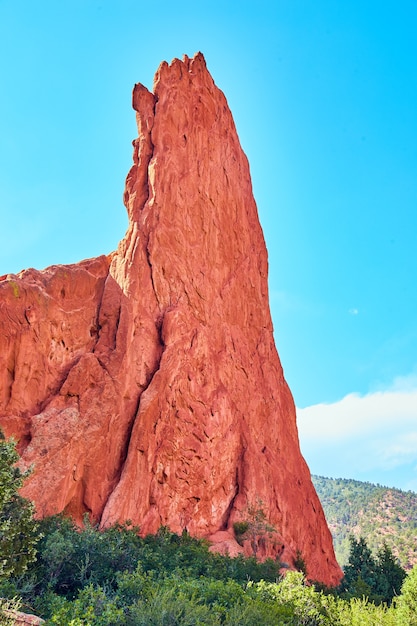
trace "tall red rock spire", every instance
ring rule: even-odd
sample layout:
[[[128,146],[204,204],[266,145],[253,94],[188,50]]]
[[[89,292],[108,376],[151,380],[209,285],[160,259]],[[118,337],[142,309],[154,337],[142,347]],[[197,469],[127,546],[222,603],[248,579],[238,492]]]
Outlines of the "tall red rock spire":
[[[299,447],[294,405],[275,347],[268,302],[267,253],[252,191],[248,162],[240,146],[234,123],[223,93],[215,86],[201,53],[193,57],[162,64],[156,73],[153,94],[140,84],[133,91],[139,136],[134,142],[133,165],[126,180],[125,201],[129,216],[129,227],[115,254],[69,266],[55,266],[42,271],[28,270],[1,280],[0,341],[0,421],[6,433],[18,436],[23,465],[34,464],[35,470],[23,493],[35,501],[39,516],[65,511],[79,520],[86,511],[103,525],[129,519],[141,526],[142,533],[155,532],[163,524],[180,533],[185,527],[192,535],[225,539],[230,548],[233,544],[233,523],[244,518],[248,506],[259,501],[276,532],[265,551],[291,563],[299,550],[305,561],[311,578],[335,585],[342,575],[334,556],[330,533]]]

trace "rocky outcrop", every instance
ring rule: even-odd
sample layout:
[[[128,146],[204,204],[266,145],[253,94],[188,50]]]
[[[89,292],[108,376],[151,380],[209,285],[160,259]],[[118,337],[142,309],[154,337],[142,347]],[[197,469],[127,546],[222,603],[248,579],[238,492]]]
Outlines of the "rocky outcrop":
[[[225,97],[212,80],[201,53],[193,57],[162,64],[156,73],[153,94],[138,83],[132,95],[139,129],[124,195],[130,227],[115,253],[71,266],[55,266],[42,271],[28,270],[0,281],[1,423],[7,435],[18,436],[23,465],[36,467],[24,488],[24,495],[34,499],[39,517],[64,510],[80,521],[86,511],[103,526],[129,519],[140,525],[142,533],[155,532],[163,524],[180,533],[185,527],[193,535],[217,538],[219,531],[224,545],[240,549],[233,537],[233,522],[245,519],[249,505],[262,501],[262,509],[277,532],[260,549],[290,563],[300,550],[311,578],[335,585],[342,575],[334,556],[330,533],[299,448],[294,404],[275,348],[268,301],[267,254],[252,192],[248,162],[242,150]]]
[[[41,626],[46,621],[34,615],[25,613],[18,611],[4,609],[4,613],[5,623],[9,624],[13,623],[16,626]]]

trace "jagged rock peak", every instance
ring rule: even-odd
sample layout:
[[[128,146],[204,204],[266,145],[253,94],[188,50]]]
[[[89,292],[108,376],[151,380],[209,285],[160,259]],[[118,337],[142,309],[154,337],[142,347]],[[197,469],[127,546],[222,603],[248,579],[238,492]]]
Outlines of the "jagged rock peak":
[[[207,538],[235,553],[242,549],[234,539],[233,522],[245,519],[249,506],[259,502],[275,532],[272,539],[260,544],[258,552],[292,563],[298,551],[304,556],[310,578],[334,585],[342,575],[335,560],[330,532],[299,447],[294,404],[275,348],[268,298],[266,249],[253,196],[248,161],[243,153],[225,96],[214,83],[201,54],[159,66],[152,93],[138,83],[133,90],[133,107],[137,116],[138,136],[133,143],[133,164],[126,180],[124,199],[130,220],[127,232],[115,253],[71,266],[55,266],[40,272],[30,270],[0,281],[0,421],[6,433],[18,437],[22,465],[36,467],[22,492],[35,501],[39,516],[65,511],[80,522],[86,511],[103,526],[130,519],[141,527],[142,533],[155,532],[161,525]]]

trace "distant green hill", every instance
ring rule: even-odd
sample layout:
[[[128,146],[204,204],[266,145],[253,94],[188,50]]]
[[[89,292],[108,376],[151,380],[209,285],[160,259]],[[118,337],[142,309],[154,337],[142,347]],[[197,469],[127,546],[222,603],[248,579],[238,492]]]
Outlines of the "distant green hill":
[[[370,483],[353,480],[326,478],[312,475],[312,480],[322,504],[328,524],[333,536],[336,556],[342,568],[347,562],[349,553],[349,535],[353,534],[356,538],[363,536],[374,554],[385,540],[404,569],[410,569],[417,561],[417,493],[384,487]]]

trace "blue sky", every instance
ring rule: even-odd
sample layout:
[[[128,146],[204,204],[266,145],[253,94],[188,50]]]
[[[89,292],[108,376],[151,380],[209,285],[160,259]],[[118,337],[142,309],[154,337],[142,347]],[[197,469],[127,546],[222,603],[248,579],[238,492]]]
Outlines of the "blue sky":
[[[2,96],[0,100],[0,274],[58,263],[70,263],[114,250],[128,225],[122,198],[125,177],[131,165],[131,140],[137,135],[130,93],[136,81],[150,87],[159,62],[202,50],[215,83],[224,91],[233,113],[241,142],[250,162],[255,195],[269,253],[270,269],[270,297],[277,347],[298,408],[301,445],[312,472],[328,476],[344,476],[417,490],[417,252],[417,6],[414,0],[393,2],[317,0],[189,3],[94,0],[49,1],[0,0],[0,47]]]

